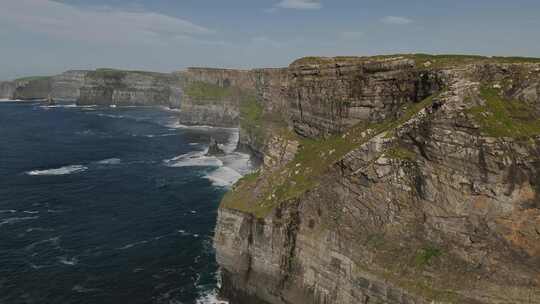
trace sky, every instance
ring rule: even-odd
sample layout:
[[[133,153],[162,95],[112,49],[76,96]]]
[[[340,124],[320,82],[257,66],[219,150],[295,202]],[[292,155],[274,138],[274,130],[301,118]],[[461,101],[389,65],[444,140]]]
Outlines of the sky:
[[[404,53],[449,53],[540,57],[540,0],[281,0],[21,0],[0,0],[0,79],[11,79],[24,76],[57,74],[70,69],[91,69],[103,67],[169,72],[192,66],[235,68],[282,67],[303,56],[370,55]]]

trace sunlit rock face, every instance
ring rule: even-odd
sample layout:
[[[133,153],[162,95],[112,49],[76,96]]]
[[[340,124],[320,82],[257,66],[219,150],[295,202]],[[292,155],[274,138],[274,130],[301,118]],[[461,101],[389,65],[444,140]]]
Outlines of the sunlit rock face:
[[[482,60],[443,66],[434,60],[418,63],[406,58],[364,59],[326,59],[308,58],[291,64],[282,97],[288,104],[288,125],[297,134],[295,139],[274,134],[266,138],[260,151],[265,161],[260,173],[240,181],[225,198],[220,209],[214,242],[223,280],[222,295],[235,303],[487,303],[540,303],[540,64],[511,63]],[[336,158],[328,156],[340,152],[334,142],[351,146]],[[305,161],[305,155],[316,157],[318,161]]]

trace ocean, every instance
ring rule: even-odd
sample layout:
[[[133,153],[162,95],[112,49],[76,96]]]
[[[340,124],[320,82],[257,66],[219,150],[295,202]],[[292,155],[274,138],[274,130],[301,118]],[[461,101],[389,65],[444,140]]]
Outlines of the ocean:
[[[216,303],[215,294],[219,282],[212,241],[219,202],[228,187],[244,174],[250,172],[249,155],[234,152],[239,132],[234,129],[182,126],[177,121],[175,112],[164,108],[146,107],[78,107],[69,103],[56,106],[44,106],[38,102],[0,102],[0,303]],[[223,144],[227,155],[218,158],[204,156],[211,136]]]

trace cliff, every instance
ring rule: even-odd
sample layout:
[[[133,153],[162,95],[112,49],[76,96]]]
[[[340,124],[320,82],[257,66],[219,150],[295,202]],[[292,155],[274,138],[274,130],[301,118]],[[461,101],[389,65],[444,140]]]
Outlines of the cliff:
[[[80,88],[84,85],[86,76],[90,71],[78,70],[70,70],[58,75],[52,77],[51,92],[50,91],[51,96],[55,99],[72,100],[77,100],[80,96]]]
[[[119,105],[160,105],[172,107],[179,107],[182,91],[178,84],[178,80],[173,75],[169,74],[133,71],[127,71],[108,69],[99,69],[87,73],[85,77],[84,84],[80,89],[80,96],[77,101],[78,104]]]
[[[47,97],[51,90],[51,77],[29,77],[27,78],[23,78],[12,81],[0,82],[0,98],[11,99],[41,99]]]
[[[272,92],[278,92],[271,101],[258,98],[262,110],[259,120],[264,130],[257,145],[264,161],[259,171],[243,178],[224,198],[220,207],[214,242],[218,262],[222,269],[222,295],[235,303],[326,303],[540,303],[540,63],[533,59],[450,56],[406,55],[363,58],[307,58],[294,62],[283,77],[272,77]]]

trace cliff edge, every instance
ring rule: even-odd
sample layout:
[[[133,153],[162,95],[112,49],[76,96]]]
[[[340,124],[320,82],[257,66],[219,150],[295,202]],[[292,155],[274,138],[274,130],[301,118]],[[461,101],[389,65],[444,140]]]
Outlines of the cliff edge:
[[[255,146],[263,161],[260,170],[243,178],[224,198],[220,207],[214,242],[218,262],[222,269],[222,295],[235,304],[340,303],[540,303],[540,64],[537,59],[457,56],[402,55],[370,57],[302,58],[258,87],[260,105],[259,123],[263,130]]]

